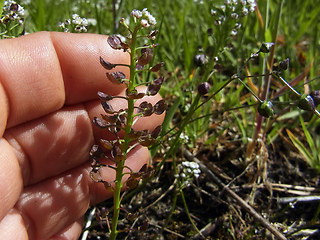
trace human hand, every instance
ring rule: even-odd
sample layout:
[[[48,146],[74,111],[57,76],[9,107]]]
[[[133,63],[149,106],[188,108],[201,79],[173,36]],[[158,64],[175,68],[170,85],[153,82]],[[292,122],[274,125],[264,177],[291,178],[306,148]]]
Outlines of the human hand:
[[[14,39],[0,41],[0,135],[0,204],[0,239],[33,239],[37,240],[54,239],[78,239],[82,228],[82,218],[89,206],[112,196],[101,184],[93,182],[89,177],[90,167],[88,157],[91,146],[101,138],[108,138],[107,134],[92,125],[92,117],[100,115],[103,111],[97,98],[97,91],[103,91],[112,95],[124,94],[124,86],[113,84],[107,80],[104,69],[99,64],[99,56],[112,63],[129,63],[128,54],[110,49],[103,35],[40,32]],[[148,150],[142,146],[129,153],[126,165],[137,172],[149,159]],[[162,123],[163,116],[153,116],[142,118],[135,125],[137,129],[152,129]],[[106,182],[114,181],[114,170],[105,167],[102,173]],[[111,101],[114,109],[124,107],[124,102],[117,98]],[[156,103],[160,97],[156,96],[147,98],[150,103]],[[119,66],[117,70],[129,75],[128,68]]]

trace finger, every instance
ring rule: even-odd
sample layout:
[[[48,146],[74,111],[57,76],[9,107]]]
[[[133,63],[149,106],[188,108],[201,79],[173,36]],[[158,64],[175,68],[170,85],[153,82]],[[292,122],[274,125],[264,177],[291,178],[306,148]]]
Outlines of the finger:
[[[18,198],[22,190],[22,178],[19,165],[16,157],[14,153],[12,148],[6,140],[0,138],[0,164],[1,168],[0,175],[0,201],[1,205],[0,210],[0,221],[14,205]],[[6,238],[0,238],[1,240]]]
[[[4,136],[12,146],[20,164],[23,177],[23,182],[25,186],[38,182],[46,178],[54,176],[80,165],[89,160],[89,151],[94,142],[99,142],[99,139],[109,139],[113,136],[104,129],[100,129],[92,124],[92,120],[94,116],[99,116],[104,112],[99,101],[92,101],[85,105],[79,105],[64,107],[59,111],[38,119],[7,130]],[[147,129],[151,131],[163,122],[163,116],[153,115],[147,118],[141,118],[136,125],[137,130]],[[126,101],[116,98],[112,103],[115,109],[126,107]],[[148,97],[144,99],[154,104],[161,99],[159,95],[152,97]],[[140,104],[137,101],[136,105]]]
[[[49,239],[50,240],[62,240],[60,239],[67,240],[77,240],[81,234],[83,225],[83,218],[81,218],[73,223],[69,226],[60,232],[61,233],[56,234]]]
[[[27,240],[29,239],[27,233],[24,223],[24,221],[18,210],[14,209],[11,209],[7,214],[0,222],[0,239],[11,240],[18,240],[16,239],[23,240]]]
[[[106,36],[91,34],[76,34],[51,32],[39,32],[14,39],[6,40],[2,40],[0,46],[0,107],[2,111],[0,118],[0,134],[2,134],[7,122],[7,127],[11,127],[24,122],[40,117],[57,110],[65,104],[72,104],[77,103],[95,98],[97,90],[116,93],[123,89],[123,85],[117,85],[113,84],[106,79],[105,74],[106,70],[99,65],[99,55],[113,63],[128,63],[128,54],[121,51],[115,51],[106,43]],[[128,68],[124,67],[116,68],[128,75]]]
[[[105,188],[103,184],[93,182],[89,176],[90,168],[89,163],[67,172],[58,177],[53,178],[31,186],[25,189],[16,206],[21,213],[30,239],[46,239],[60,232],[67,226],[71,224],[84,215],[90,203],[95,203],[111,197],[112,193]],[[126,165],[134,171],[138,171],[149,159],[148,153],[148,149],[144,148],[139,148],[129,154]],[[110,182],[114,180],[115,174],[114,170],[110,168],[102,168],[101,173],[105,181]]]

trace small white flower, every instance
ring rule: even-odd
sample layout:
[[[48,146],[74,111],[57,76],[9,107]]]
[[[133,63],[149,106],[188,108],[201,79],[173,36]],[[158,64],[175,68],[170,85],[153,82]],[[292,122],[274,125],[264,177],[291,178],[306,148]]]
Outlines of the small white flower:
[[[142,12],[139,10],[134,9],[133,11],[132,9],[132,13],[131,11],[130,16],[134,17],[138,19],[142,17]]]
[[[239,15],[236,13],[232,13],[231,16],[233,19],[238,19]]]
[[[148,28],[150,25],[146,19],[141,19],[140,23],[143,27]]]
[[[241,24],[240,23],[236,23],[234,28],[236,29],[240,29],[241,28]]]
[[[249,11],[245,6],[242,11],[243,15],[246,16],[249,12]]]
[[[231,32],[231,36],[236,36],[237,35],[237,31],[236,30],[232,30]]]
[[[211,9],[211,15],[215,16],[217,13],[217,11],[213,9]]]

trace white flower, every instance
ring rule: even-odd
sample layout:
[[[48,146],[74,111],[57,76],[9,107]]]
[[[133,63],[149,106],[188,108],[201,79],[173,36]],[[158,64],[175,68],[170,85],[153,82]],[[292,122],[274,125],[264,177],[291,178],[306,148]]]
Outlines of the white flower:
[[[140,23],[143,27],[148,28],[150,25],[146,19],[141,19]]]
[[[246,16],[249,12],[249,11],[245,6],[242,11],[243,15]]]
[[[138,19],[142,17],[142,12],[139,10],[134,9],[133,11],[132,9],[132,13],[131,11],[130,16],[134,17]]]
[[[236,13],[232,13],[231,16],[233,19],[238,19],[239,15]]]

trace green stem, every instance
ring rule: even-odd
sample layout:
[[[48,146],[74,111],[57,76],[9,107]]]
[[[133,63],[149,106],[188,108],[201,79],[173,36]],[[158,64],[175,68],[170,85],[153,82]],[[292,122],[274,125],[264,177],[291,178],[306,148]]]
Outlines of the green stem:
[[[133,122],[134,114],[134,99],[128,98],[127,121],[124,131],[124,138],[122,150],[123,152],[123,158],[116,163],[116,173],[115,188],[113,194],[113,215],[112,219],[110,236],[110,240],[115,240],[119,231],[117,229],[118,221],[120,212],[121,194],[121,190],[123,186],[122,179],[124,175],[123,171],[125,166],[125,161],[127,158],[128,151],[130,147],[131,140],[129,134],[131,131]],[[130,79],[128,89],[129,94],[135,87],[135,76],[136,58],[135,60],[136,52],[136,37],[138,29],[137,27],[132,34],[132,38],[130,58],[131,59],[130,66]]]
[[[187,215],[189,220],[193,227],[197,232],[199,235],[203,237],[202,234],[195,224],[192,218],[191,217],[187,203],[185,199],[184,193],[182,188],[180,186],[179,190],[183,204]]]

